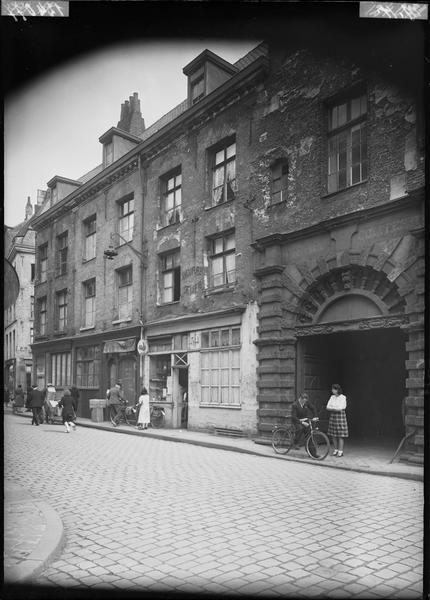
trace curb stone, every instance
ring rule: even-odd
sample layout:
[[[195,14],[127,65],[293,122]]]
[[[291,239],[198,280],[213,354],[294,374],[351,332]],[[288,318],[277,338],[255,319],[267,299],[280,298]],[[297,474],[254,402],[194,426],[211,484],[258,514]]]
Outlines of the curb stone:
[[[62,521],[57,512],[46,502],[27,497],[26,501],[31,503],[32,508],[38,509],[42,514],[47,524],[46,530],[42,536],[40,541],[36,548],[18,565],[5,569],[4,576],[5,583],[9,585],[28,583],[40,574],[57,555],[60,554],[65,544],[65,533]]]

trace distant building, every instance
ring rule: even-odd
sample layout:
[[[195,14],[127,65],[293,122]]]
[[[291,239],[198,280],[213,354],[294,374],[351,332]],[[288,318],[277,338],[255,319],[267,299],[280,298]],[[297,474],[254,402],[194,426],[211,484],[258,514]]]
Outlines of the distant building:
[[[34,303],[35,251],[35,233],[32,227],[33,207],[29,196],[25,210],[25,220],[15,227],[5,227],[5,257],[13,266],[18,276],[20,285],[19,293],[15,303],[4,311],[4,380],[11,394],[20,383],[25,391],[31,385],[32,367],[32,358],[31,345],[33,341]],[[35,205],[35,214],[42,206],[44,198],[39,198],[39,203]]]
[[[322,417],[332,382],[341,383],[347,396],[351,434],[356,440],[396,440],[413,431],[408,448],[410,459],[419,460],[423,450],[423,184],[422,108],[417,99],[357,65],[301,50],[292,52],[262,44],[232,65],[206,49],[182,70],[188,79],[188,98],[147,129],[136,93],[123,105],[119,123],[101,136],[103,164],[76,181],[57,176],[48,183],[50,203],[33,221],[37,230],[36,333],[33,347],[36,377],[41,384],[50,379],[60,388],[75,382],[82,391],[81,415],[89,416],[89,398],[104,397],[106,389],[119,379],[130,402],[134,402],[143,383],[149,390],[151,400],[165,404],[168,425],[253,435],[266,440],[275,424],[290,414],[290,405],[299,392],[306,389],[318,406]],[[188,412],[183,409],[184,393],[188,399]]]

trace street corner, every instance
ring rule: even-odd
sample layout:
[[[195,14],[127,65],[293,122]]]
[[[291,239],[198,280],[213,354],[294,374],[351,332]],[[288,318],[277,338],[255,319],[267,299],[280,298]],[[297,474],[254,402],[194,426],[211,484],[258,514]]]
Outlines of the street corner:
[[[7,585],[29,583],[38,576],[62,549],[65,541],[64,529],[62,521],[55,509],[47,503],[32,497],[28,491],[13,482],[6,480],[5,485],[4,514],[4,580]]]

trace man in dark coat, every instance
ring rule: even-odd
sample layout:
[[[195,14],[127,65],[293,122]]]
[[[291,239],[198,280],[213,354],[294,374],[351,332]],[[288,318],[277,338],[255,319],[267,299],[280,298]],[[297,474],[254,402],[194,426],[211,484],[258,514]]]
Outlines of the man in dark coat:
[[[39,425],[42,420],[42,408],[44,404],[44,396],[45,396],[44,392],[40,391],[36,385],[34,385],[31,391],[31,397],[30,395],[29,405],[31,408],[33,413],[32,424]]]
[[[303,432],[306,431],[309,426],[305,419],[316,417],[316,411],[315,406],[311,403],[307,394],[306,393],[302,393],[297,401],[293,403],[291,411],[291,419],[296,431],[295,438],[295,445],[297,446]]]

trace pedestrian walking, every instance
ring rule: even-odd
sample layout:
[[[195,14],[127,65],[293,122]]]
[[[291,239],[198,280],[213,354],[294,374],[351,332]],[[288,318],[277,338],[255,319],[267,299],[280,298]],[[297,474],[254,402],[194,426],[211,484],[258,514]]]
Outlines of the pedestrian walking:
[[[38,389],[37,385],[34,385],[31,391],[30,396],[29,405],[32,410],[33,415],[31,425],[35,424],[37,426],[43,422],[42,412],[42,408],[44,404],[45,397],[45,393]]]
[[[138,423],[137,428],[140,430],[147,429],[150,422],[150,412],[149,395],[146,388],[144,386],[141,391],[141,395],[139,396],[138,403],[140,406],[137,423]]]
[[[76,431],[76,425],[75,423],[76,415],[75,411],[76,409],[74,400],[69,389],[66,388],[63,393],[63,396],[57,406],[62,407],[62,417],[63,423],[65,427],[66,432],[69,433],[71,428]]]
[[[113,387],[107,390],[107,396],[108,404],[112,409],[114,413],[114,421],[113,425],[116,427],[118,425],[121,415],[122,406],[124,405],[124,398],[120,383],[116,383]]]
[[[57,406],[56,395],[56,388],[52,383],[48,383],[46,390],[45,401],[44,405],[45,413],[45,419],[46,423],[53,423],[54,419],[55,410]]]
[[[294,441],[295,447],[299,446],[300,439],[309,426],[309,423],[305,420],[316,416],[316,409],[309,399],[308,394],[303,392],[300,395],[297,401],[292,404],[291,413],[291,419],[295,429],[295,437]]]
[[[339,457],[343,457],[344,443],[344,439],[349,436],[347,419],[346,416],[346,397],[342,392],[341,386],[338,384],[332,384],[332,395],[329,400],[326,407],[330,414],[328,431],[328,435],[332,437],[334,446],[333,455]]]
[[[24,407],[24,391],[20,383],[15,390],[14,407],[17,408],[17,407],[22,408]]]
[[[74,400],[75,404],[75,408],[76,416],[77,416],[79,402],[79,398],[80,396],[78,388],[73,384],[70,389],[71,395]]]

